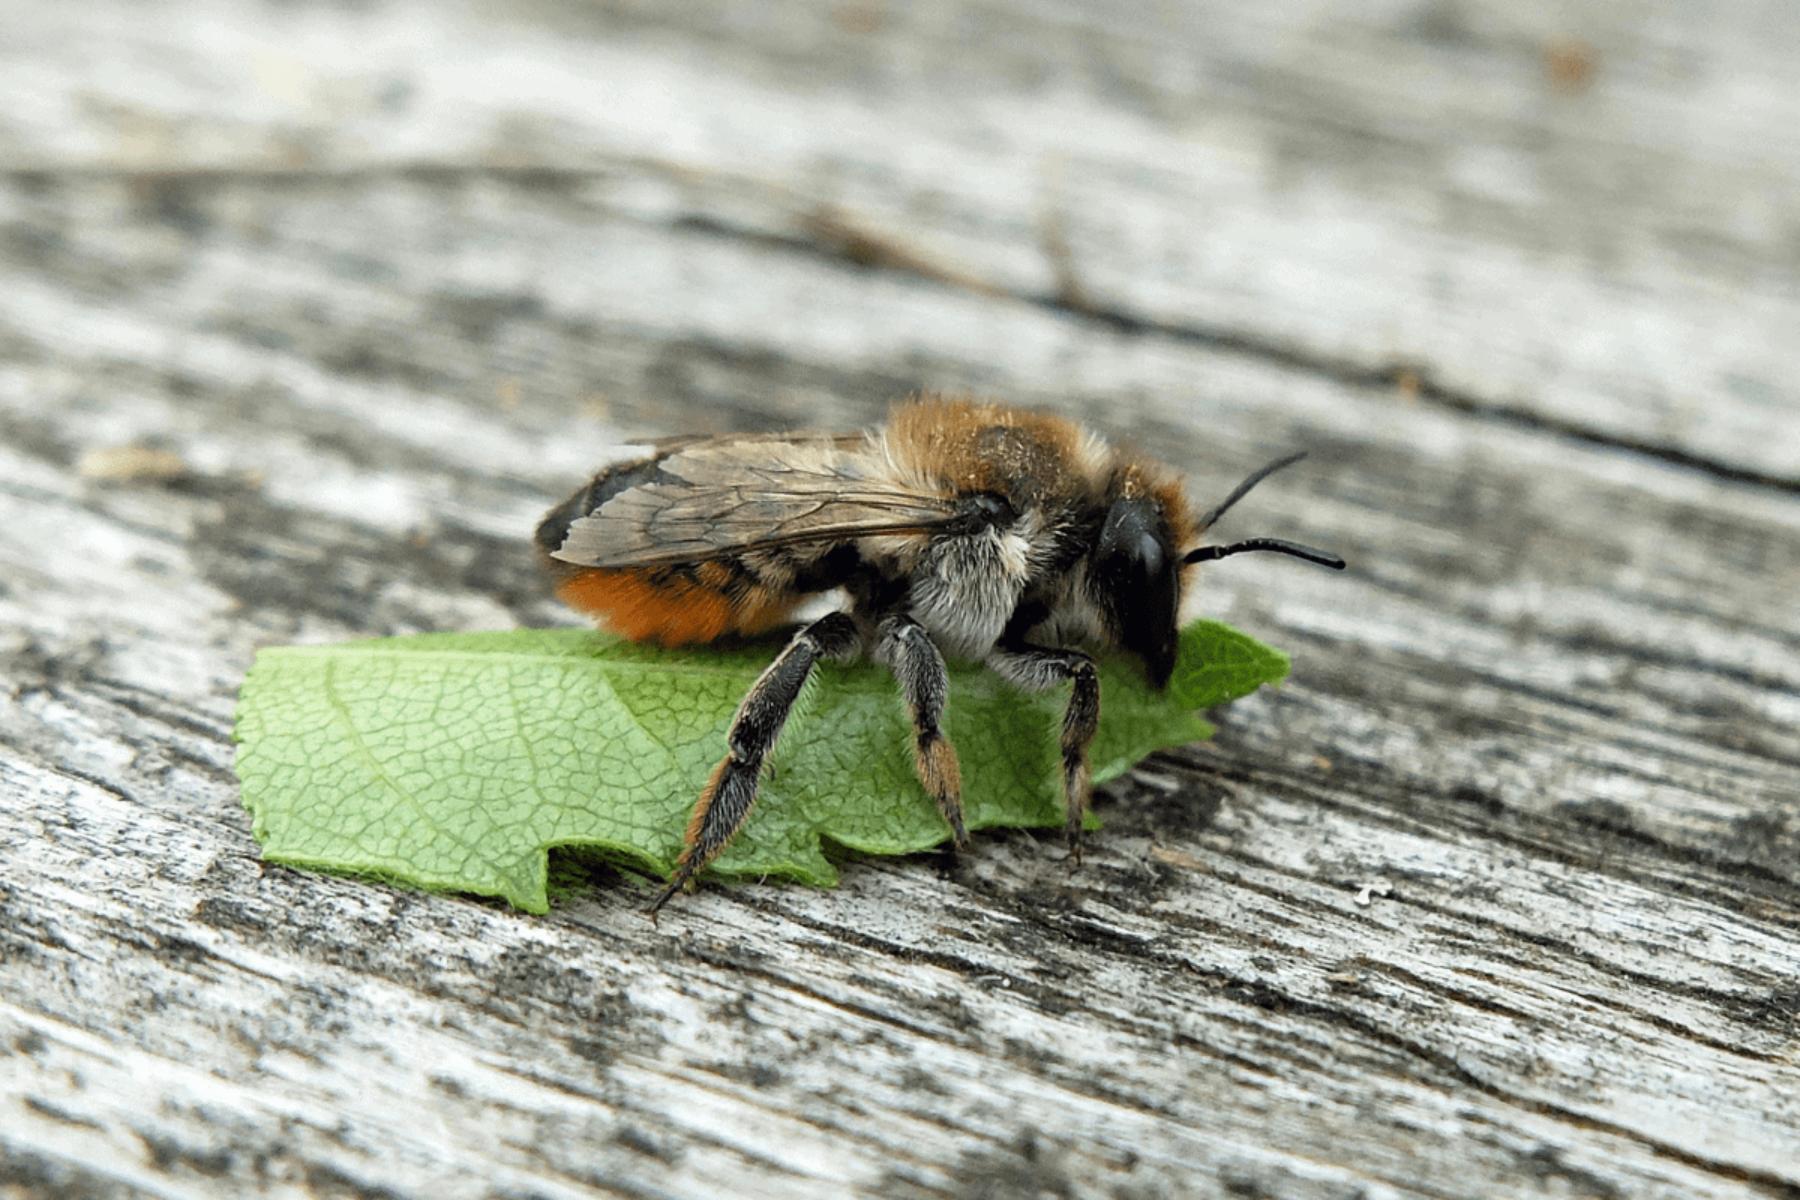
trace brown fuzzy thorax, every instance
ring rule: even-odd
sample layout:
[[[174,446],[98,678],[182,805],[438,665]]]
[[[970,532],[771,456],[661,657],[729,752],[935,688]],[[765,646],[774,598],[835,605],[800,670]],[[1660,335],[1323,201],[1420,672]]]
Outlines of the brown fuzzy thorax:
[[[1065,418],[968,400],[926,396],[895,409],[882,437],[891,459],[908,474],[931,481],[949,493],[987,493],[1007,497],[1016,509],[1057,504],[1091,492],[1100,482],[1104,467],[1091,452],[1090,440],[1079,426]]]
[[[881,439],[896,466],[947,491],[965,494],[983,492],[1004,496],[1020,511],[1034,506],[1066,512],[1119,499],[1149,498],[1162,515],[1172,548],[1178,553],[1193,546],[1199,530],[1180,478],[1172,469],[1128,447],[1110,447],[1067,418],[962,398],[926,394],[895,409]]]

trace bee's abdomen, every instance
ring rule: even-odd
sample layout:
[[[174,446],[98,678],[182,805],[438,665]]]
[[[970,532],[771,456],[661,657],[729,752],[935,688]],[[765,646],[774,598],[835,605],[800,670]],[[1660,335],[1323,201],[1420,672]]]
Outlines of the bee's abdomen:
[[[798,596],[761,585],[724,562],[704,562],[679,568],[570,568],[555,590],[561,601],[598,619],[607,628],[631,640],[680,645],[712,642],[727,636],[754,636],[788,621]]]
[[[721,546],[709,554],[637,565],[616,546],[597,544],[592,536],[572,562],[556,556],[568,543],[572,528],[630,489],[668,482],[663,463],[677,449],[673,447],[652,457],[609,467],[544,516],[534,538],[559,599],[626,638],[672,645],[706,643],[730,636],[754,636],[786,623],[808,595],[845,584],[861,567],[860,555],[851,543],[750,547]],[[630,532],[630,521],[616,523]]]
[[[574,565],[549,557],[564,545],[572,525],[627,489],[657,480],[665,454],[609,467],[544,516],[534,537],[556,582],[556,595],[566,604],[589,615],[610,630],[632,640],[677,645],[711,642],[727,635],[748,635],[762,632],[783,622],[793,604],[759,582],[738,563],[720,561],[668,566],[607,569]]]

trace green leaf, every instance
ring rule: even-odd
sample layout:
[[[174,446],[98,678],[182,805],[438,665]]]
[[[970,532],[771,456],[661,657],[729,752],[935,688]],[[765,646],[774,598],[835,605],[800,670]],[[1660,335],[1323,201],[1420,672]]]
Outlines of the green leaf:
[[[259,653],[241,691],[236,733],[243,798],[269,861],[383,877],[431,888],[499,896],[530,912],[545,912],[548,849],[586,846],[661,876],[672,867],[692,803],[724,748],[724,733],[740,699],[778,646],[672,651],[575,629],[407,637],[327,646],[270,648]],[[910,728],[892,680],[882,667],[822,664],[777,747],[753,816],[711,870],[722,876],[780,875],[822,886],[837,881],[821,838],[870,854],[923,851],[948,839],[948,829],[913,774]],[[1057,826],[1063,822],[1056,740],[1067,689],[1026,696],[977,666],[953,667],[946,729],[960,752],[968,827]],[[1151,692],[1133,661],[1102,661],[1102,724],[1090,754],[1096,781],[1117,776],[1155,749],[1205,738],[1212,729],[1193,713],[1285,677],[1288,658],[1219,623],[1201,622],[1186,628],[1170,688]]]

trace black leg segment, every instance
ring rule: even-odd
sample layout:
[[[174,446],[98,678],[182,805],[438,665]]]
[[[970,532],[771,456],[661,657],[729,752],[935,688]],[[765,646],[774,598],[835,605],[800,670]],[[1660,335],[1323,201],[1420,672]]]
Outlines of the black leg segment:
[[[678,891],[685,886],[721,852],[746,820],[755,799],[760,769],[774,745],[815,663],[822,658],[847,658],[859,648],[859,634],[854,620],[845,613],[831,613],[801,630],[754,683],[740,705],[727,735],[728,753],[715,770],[698,799],[686,831],[686,844],[666,886],[649,909],[652,916]]]
[[[1099,713],[1099,682],[1094,660],[1083,652],[1017,642],[994,650],[988,657],[988,665],[1004,678],[1025,690],[1042,691],[1066,679],[1073,684],[1061,735],[1062,770],[1065,790],[1065,836],[1076,863],[1080,861],[1082,828],[1091,789],[1087,750],[1097,728]]]
[[[909,615],[893,615],[879,621],[876,637],[876,656],[892,670],[912,719],[915,737],[915,765],[919,779],[936,803],[951,830],[954,844],[958,849],[968,844],[962,809],[960,767],[954,748],[940,728],[948,693],[948,676],[943,657],[923,626]]]

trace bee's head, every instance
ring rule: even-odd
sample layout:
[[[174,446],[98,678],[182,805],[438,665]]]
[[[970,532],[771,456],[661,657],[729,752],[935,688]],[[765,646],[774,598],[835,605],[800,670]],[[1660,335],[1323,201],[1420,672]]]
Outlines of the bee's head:
[[[1281,539],[1262,537],[1225,545],[1202,546],[1183,552],[1174,542],[1170,515],[1158,494],[1127,490],[1112,500],[1096,542],[1089,574],[1090,588],[1116,644],[1143,660],[1150,683],[1159,689],[1167,684],[1175,663],[1182,569],[1188,565],[1249,551],[1275,551],[1339,570],[1347,565],[1339,556]],[[1194,523],[1203,533],[1264,477],[1305,457],[1302,452],[1275,461],[1252,473],[1220,503]]]
[[[1175,663],[1177,610],[1179,606],[1181,558],[1164,514],[1154,496],[1142,495],[1119,497],[1110,506],[1092,554],[1088,578],[1091,593],[1116,644],[1143,660],[1150,683],[1159,689],[1167,683]]]

